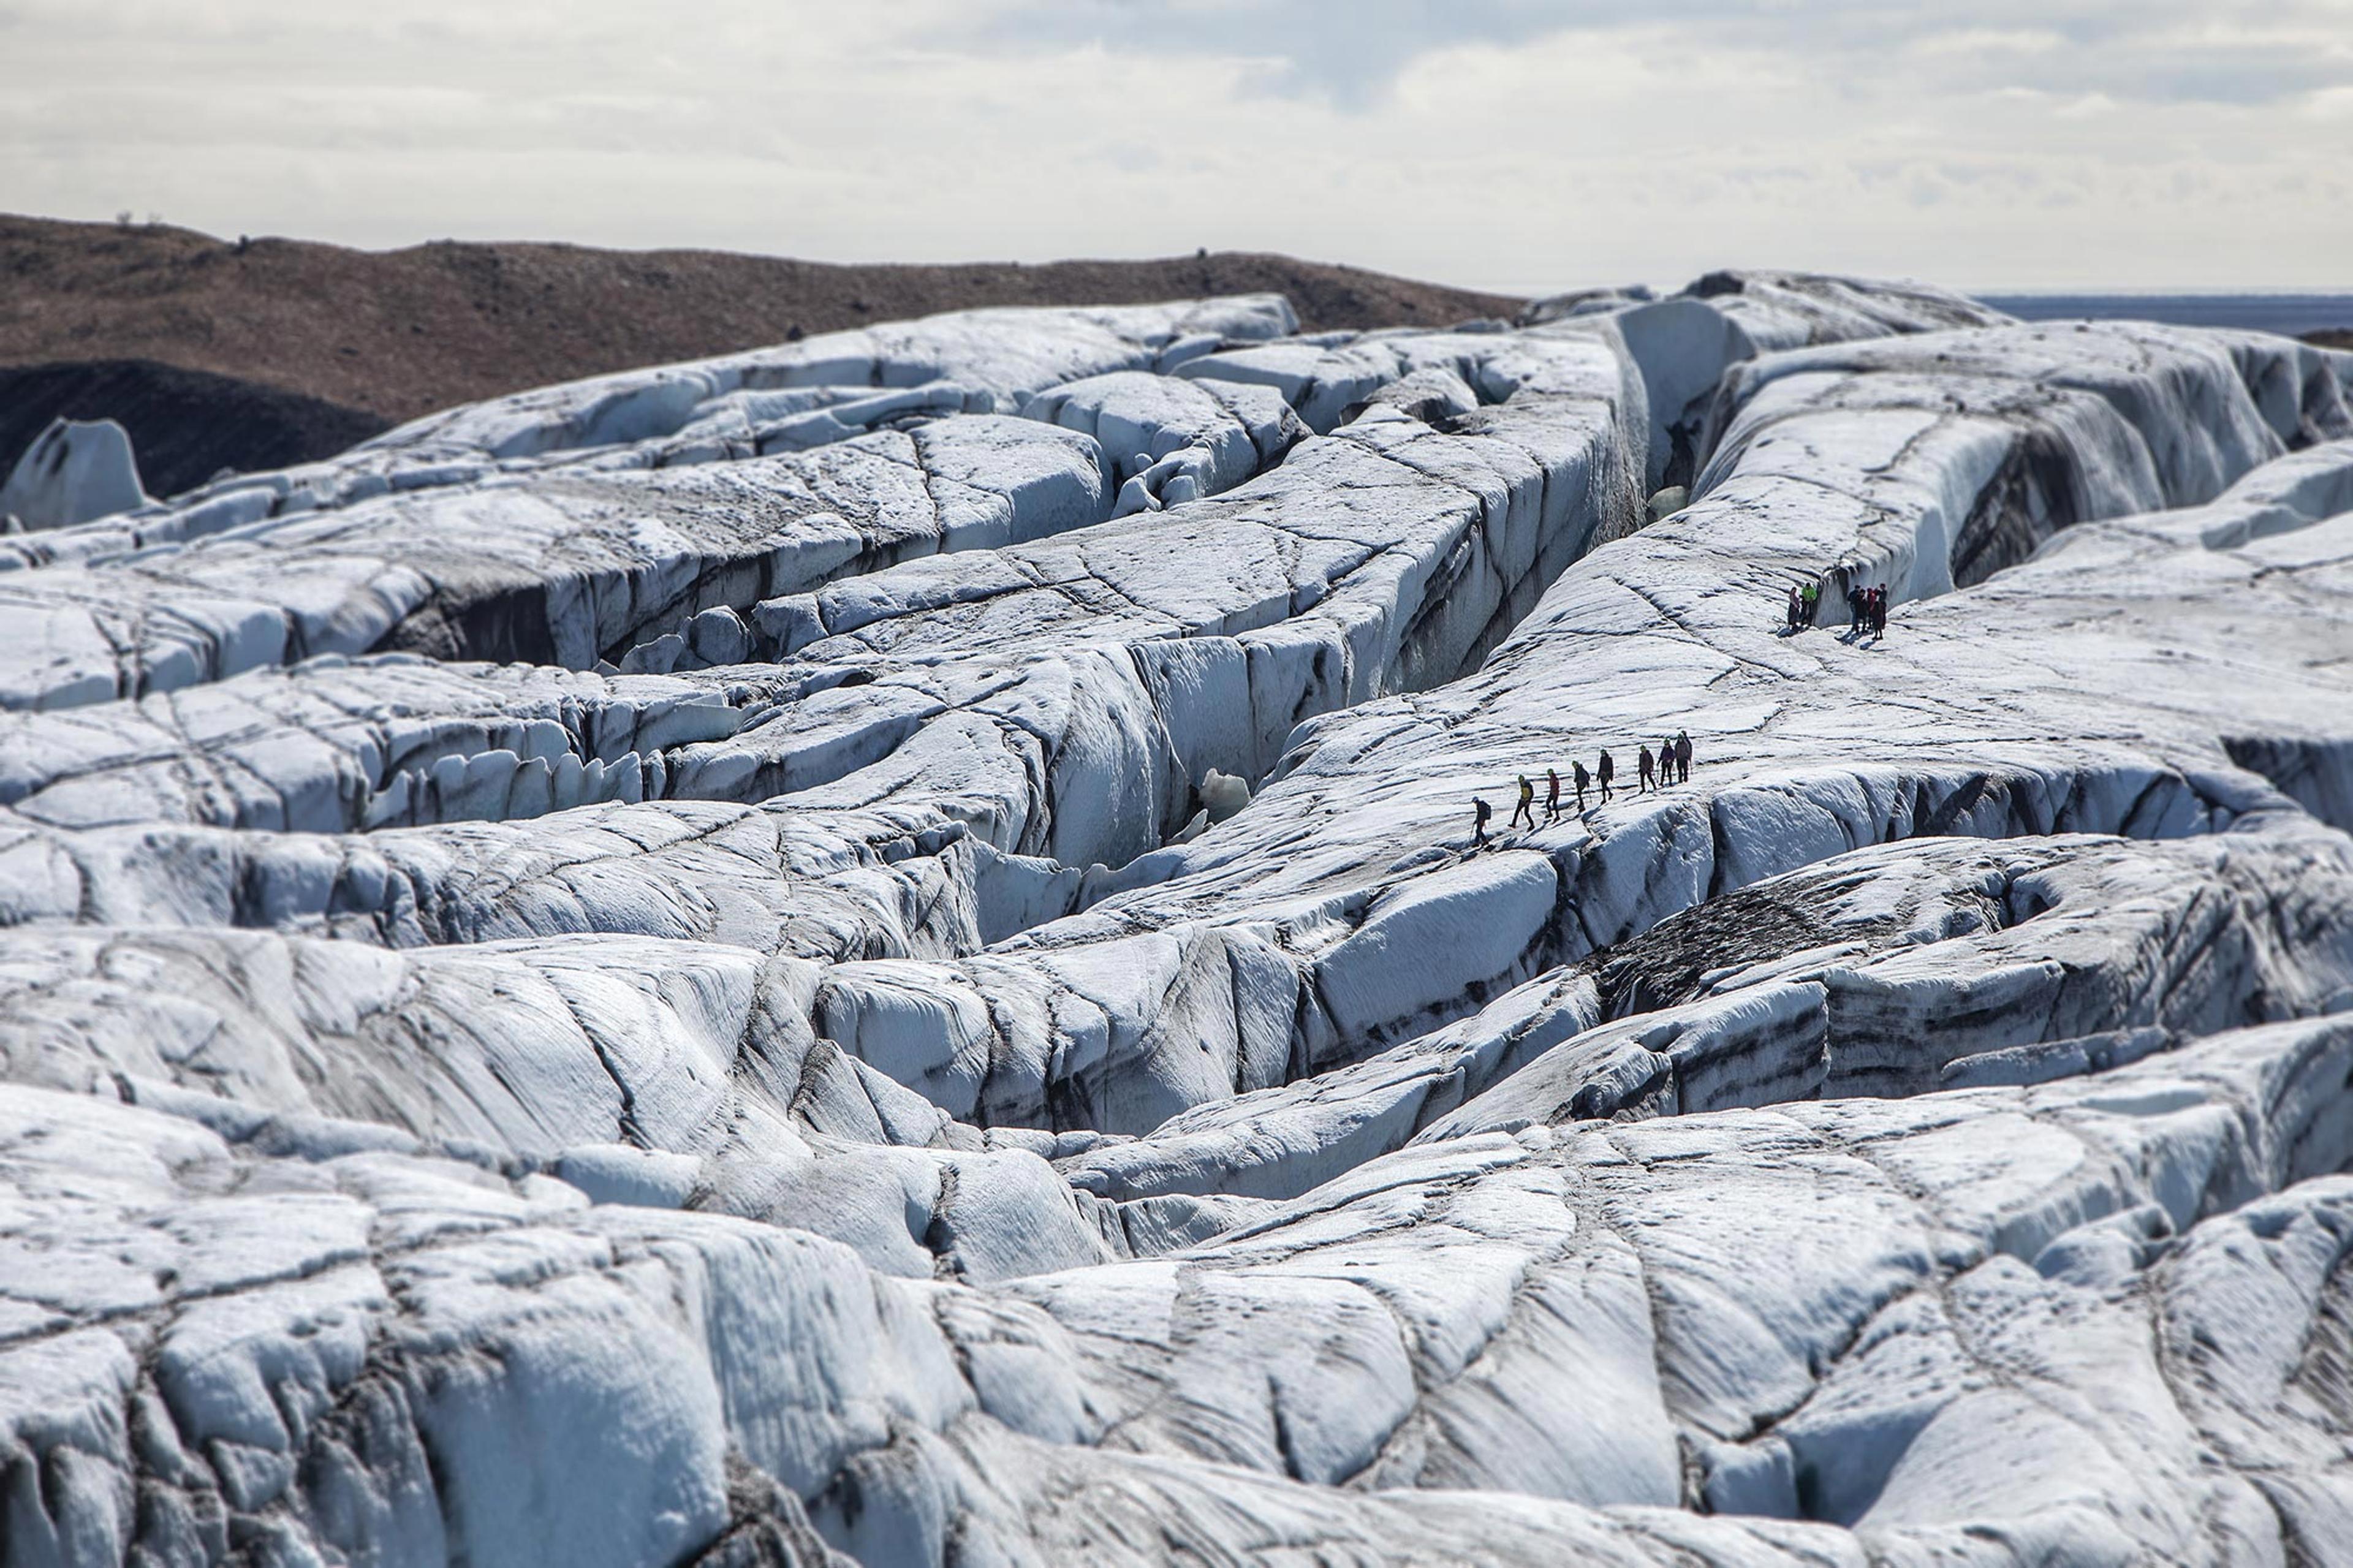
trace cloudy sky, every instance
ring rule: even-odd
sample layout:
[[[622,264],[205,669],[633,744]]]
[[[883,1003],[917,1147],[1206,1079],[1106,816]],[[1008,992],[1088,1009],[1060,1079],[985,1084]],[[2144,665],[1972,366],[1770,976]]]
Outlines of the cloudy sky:
[[[0,209],[94,219],[127,210],[225,235],[276,233],[384,247],[442,237],[718,247],[847,261],[1141,256],[1212,247],[1275,249],[1514,293],[1631,279],[1672,284],[1718,264],[1780,265],[1929,277],[1964,287],[2353,287],[2353,0],[0,0]]]

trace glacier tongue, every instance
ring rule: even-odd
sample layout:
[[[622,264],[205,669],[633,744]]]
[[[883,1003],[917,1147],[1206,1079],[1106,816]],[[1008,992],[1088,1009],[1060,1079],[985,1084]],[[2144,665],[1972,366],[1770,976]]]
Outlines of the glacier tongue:
[[[1665,298],[1613,290],[1544,303],[1521,325],[1306,335],[1277,298],[937,317],[523,394],[422,419],[340,458],[1,542],[0,1061],[0,1562],[1144,1563],[1299,1560],[1757,1564],[2332,1562],[2353,1555],[2353,362],[2281,339],[2125,323],[2021,323],[1926,286],[1725,271]],[[1637,776],[1685,735],[1689,776]]]

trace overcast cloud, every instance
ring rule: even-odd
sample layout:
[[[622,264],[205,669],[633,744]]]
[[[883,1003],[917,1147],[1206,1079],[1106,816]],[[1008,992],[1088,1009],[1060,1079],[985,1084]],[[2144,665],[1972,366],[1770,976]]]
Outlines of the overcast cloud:
[[[1830,0],[703,0],[692,7],[586,0],[0,0],[0,208],[90,219],[130,210],[225,235],[276,233],[385,247],[444,237],[720,247],[849,261],[1143,256],[1208,247],[1275,249],[1517,293],[1624,279],[1672,283],[1719,264],[1783,265],[1930,277],[1966,287],[2353,287],[2353,0],[2240,4]]]

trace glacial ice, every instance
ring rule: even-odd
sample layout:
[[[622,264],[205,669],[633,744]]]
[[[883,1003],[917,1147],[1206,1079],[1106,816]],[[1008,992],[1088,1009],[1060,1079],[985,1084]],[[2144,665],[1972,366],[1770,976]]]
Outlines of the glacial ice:
[[[146,501],[128,434],[112,419],[85,422],[58,418],[20,456],[0,489],[0,531],[10,533],[62,528],[142,506]]]
[[[1668,298],[1627,289],[1546,303],[1522,325],[1302,337],[1280,300],[947,316],[522,395],[420,421],[335,459],[1,542],[0,1182],[0,1563],[1129,1563],[1284,1561],[1772,1564],[2337,1562],[2353,1541],[2353,361],[2279,339],[2127,323],[2021,323],[1926,286],[1719,272]],[[1633,759],[1686,734],[1691,776],[1644,790]],[[1848,588],[1886,587],[1886,635],[1850,625]],[[1617,758],[1609,802],[1568,766]]]

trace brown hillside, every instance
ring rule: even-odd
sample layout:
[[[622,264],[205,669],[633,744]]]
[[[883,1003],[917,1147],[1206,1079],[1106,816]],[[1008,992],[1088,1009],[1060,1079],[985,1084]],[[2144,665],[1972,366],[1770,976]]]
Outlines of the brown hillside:
[[[777,342],[792,335],[977,305],[1108,303],[1264,289],[1286,292],[1309,330],[1451,321],[1514,312],[1521,301],[1270,255],[1222,254],[1162,260],[930,266],[839,266],[710,251],[616,252],[562,245],[435,243],[384,253],[277,238],[229,243],[184,229],[0,216],[0,366],[136,359],[257,383],[393,422],[479,397],[598,373]]]

